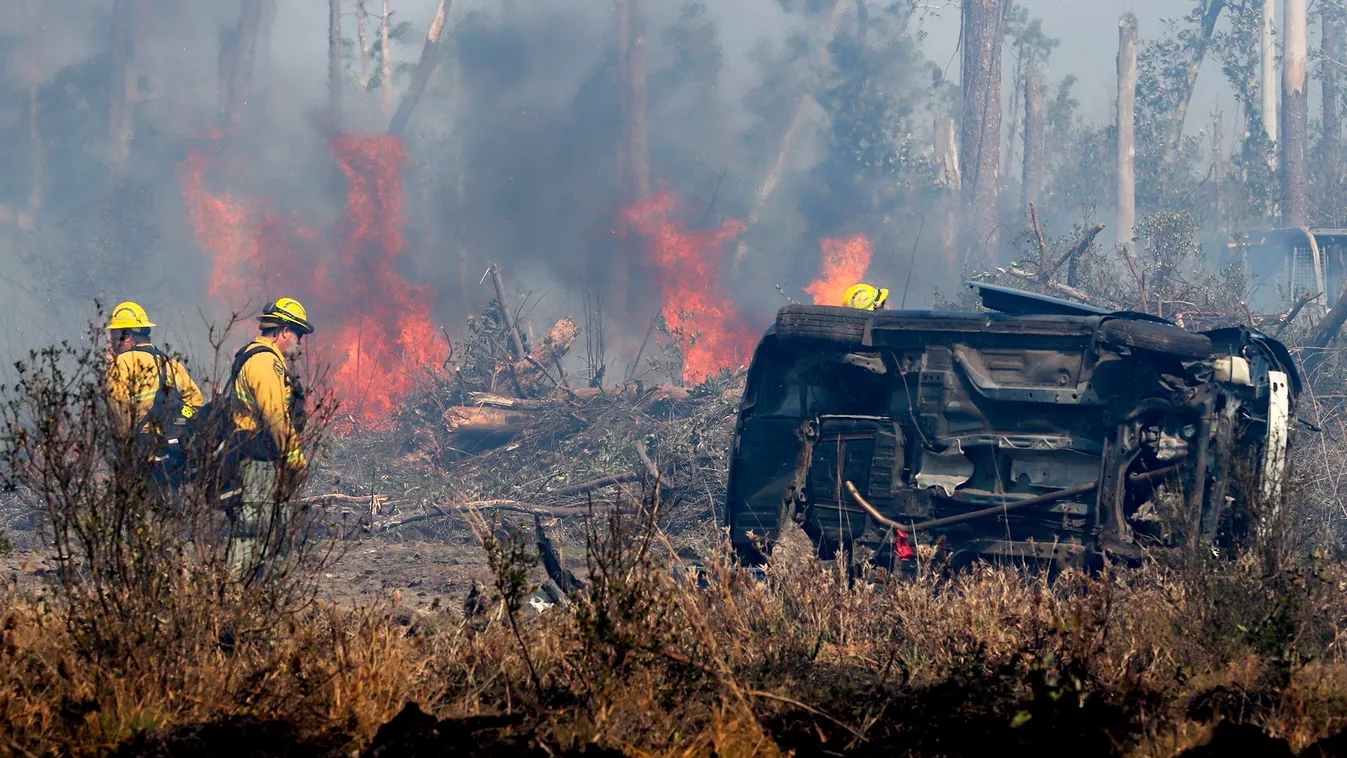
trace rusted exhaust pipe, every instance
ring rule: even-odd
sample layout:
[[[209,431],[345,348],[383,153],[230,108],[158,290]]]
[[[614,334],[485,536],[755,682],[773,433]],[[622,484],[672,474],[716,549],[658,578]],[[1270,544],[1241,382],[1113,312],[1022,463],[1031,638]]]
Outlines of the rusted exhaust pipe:
[[[848,480],[845,484],[848,492],[856,503],[880,524],[893,528],[911,532],[933,529],[1033,507],[1092,492],[1097,488],[1098,483],[1091,483],[979,510],[938,519],[930,520],[912,525],[903,525],[884,516],[862,496],[852,482]]]
[[[1097,482],[1086,484],[979,510],[905,526],[884,516],[861,495],[853,483],[849,480],[844,483],[851,497],[871,518],[888,527],[912,532],[932,529],[1042,505],[1088,493],[1097,489]],[[1181,455],[1169,466],[1129,475],[1128,483],[1139,484],[1159,479],[1179,471],[1187,455]]]

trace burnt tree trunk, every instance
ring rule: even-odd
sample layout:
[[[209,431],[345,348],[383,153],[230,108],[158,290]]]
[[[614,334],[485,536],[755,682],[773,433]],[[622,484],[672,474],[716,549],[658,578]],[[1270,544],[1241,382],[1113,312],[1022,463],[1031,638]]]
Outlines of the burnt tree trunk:
[[[643,32],[644,22],[644,0],[616,0],[617,18],[618,76],[619,100],[622,122],[622,143],[619,156],[621,190],[625,204],[636,202],[650,194],[650,174],[646,90],[647,75],[645,65]]]
[[[1342,205],[1337,196],[1341,182],[1341,141],[1339,72],[1338,65],[1342,58],[1342,23],[1341,12],[1328,3],[1321,6],[1321,40],[1323,59],[1320,70],[1322,93],[1322,133],[1319,146],[1319,160],[1324,176],[1328,202],[1333,204],[1334,222],[1341,222],[1340,209]]]
[[[1022,131],[1025,127],[1023,120],[1028,104],[1027,100],[1028,68],[1032,63],[1030,59],[1032,54],[1028,46],[1021,46],[1017,51],[1012,79],[1013,86],[1009,103],[1010,123],[1007,130],[1006,145],[1006,154],[1003,158],[1003,174],[1008,177],[1012,175],[1017,143],[1021,143]],[[1023,164],[1020,169],[1023,173]]]
[[[1182,72],[1181,93],[1173,111],[1169,116],[1165,149],[1165,163],[1172,162],[1181,142],[1187,110],[1191,101],[1197,78],[1214,34],[1217,21],[1226,4],[1226,0],[1203,0],[1198,37],[1191,57],[1182,63]]]
[[[399,102],[398,107],[390,123],[388,134],[402,136],[414,110],[423,94],[436,65],[440,40],[450,4],[449,0],[439,0],[427,34],[421,55],[408,87]]]
[[[235,127],[241,122],[250,97],[255,56],[262,16],[262,0],[242,0],[239,25],[226,41],[226,49],[222,49],[221,61],[225,68],[222,73],[224,83],[219,115],[222,124],[227,127]]]
[[[648,196],[651,191],[651,171],[650,166],[644,43],[645,0],[614,0],[617,17],[618,96],[621,115],[621,138],[618,153],[618,179],[623,205],[628,206]],[[633,257],[637,248],[632,247],[615,256],[610,267],[610,290],[614,312],[623,316],[628,314],[630,281]]]
[[[1007,19],[1013,0],[962,0],[963,52],[961,77],[962,110],[960,153],[965,203],[971,213],[963,246],[965,259],[980,266],[994,263],[999,240],[997,213],[1000,186],[1001,92],[1001,55]]]
[[[1044,126],[1045,97],[1043,77],[1039,61],[1030,58],[1025,69],[1024,98],[1022,189],[1022,209],[1027,210],[1031,204],[1039,203],[1044,173],[1044,154],[1046,148]]]
[[[1132,241],[1135,224],[1135,103],[1138,76],[1137,63],[1137,22],[1135,16],[1129,13],[1123,16],[1119,25],[1119,41],[1117,91],[1117,139],[1116,151],[1117,194],[1116,235],[1118,243],[1127,244]]]
[[[1276,143],[1278,136],[1277,77],[1275,31],[1275,0],[1262,0],[1261,7],[1260,50],[1260,79],[1261,113],[1264,123],[1264,132],[1270,142]]]
[[[632,189],[634,198],[639,200],[649,196],[651,189],[651,175],[648,122],[647,85],[647,72],[645,58],[645,0],[626,0],[630,5],[630,37],[628,74],[630,78],[627,85],[630,91],[628,118],[630,122],[629,137],[632,177]]]
[[[392,86],[392,78],[390,29],[391,17],[390,0],[382,0],[382,20],[380,32],[381,48],[380,52],[381,66],[381,83],[383,108],[385,117],[391,119],[393,111]]]
[[[356,0],[356,18],[358,53],[360,65],[360,73],[358,85],[361,93],[367,93],[372,75],[369,56],[370,52],[367,33],[368,17],[368,12],[365,4],[367,0]]]
[[[143,0],[115,0],[112,11],[109,67],[110,73],[108,109],[108,166],[112,182],[117,182],[130,155],[130,147],[134,136],[135,114],[139,99],[139,73],[136,63],[136,44],[146,8]]]
[[[627,115],[630,110],[630,90],[628,86],[629,79],[631,27],[630,6],[627,0],[614,0],[616,29],[617,67],[616,86],[620,120],[619,124],[620,138],[617,148],[617,165],[618,191],[624,205],[632,202],[630,187],[630,155],[629,120]]]
[[[1284,33],[1281,160],[1282,182],[1282,222],[1284,226],[1305,226],[1308,222],[1308,181],[1306,161],[1306,145],[1308,138],[1307,57],[1308,20],[1306,0],[1285,0],[1283,10]]]
[[[617,147],[616,166],[619,200],[625,208],[634,202],[631,178],[632,174],[632,164],[630,130],[631,93],[630,86],[631,8],[628,0],[614,0],[616,15],[617,78],[616,82],[619,110],[619,143]],[[623,318],[628,314],[628,291],[630,284],[631,258],[638,254],[639,243],[630,241],[612,257],[609,269],[609,285],[614,311]]]
[[[753,229],[779,186],[794,149],[799,134],[815,101],[813,91],[806,91],[798,100],[792,118],[779,140],[776,157],[771,168],[758,189],[747,222],[747,229]],[[815,60],[817,74],[821,77],[825,74],[831,61],[830,49],[836,37],[846,5],[846,0],[835,0],[827,29],[817,49]],[[742,239],[736,247],[733,259],[736,270],[748,254],[748,242]]]
[[[467,313],[472,313],[470,305],[473,301],[474,283],[471,274],[471,255],[467,240],[471,221],[466,210],[467,201],[468,169],[465,142],[460,133],[466,120],[465,97],[461,65],[451,55],[450,60],[451,91],[450,104],[453,115],[451,125],[455,137],[452,141],[454,158],[454,185],[455,211],[452,215],[453,220],[453,238],[458,260],[460,294],[461,302]]]
[[[943,211],[940,227],[941,248],[944,252],[947,272],[954,275],[959,273],[959,229],[958,224],[961,187],[961,178],[955,120],[947,116],[937,116],[934,123],[936,161],[938,169],[938,182],[941,188],[942,200],[938,205]]]
[[[341,0],[329,0],[328,79],[328,116],[331,128],[340,129],[342,91],[341,50]]]

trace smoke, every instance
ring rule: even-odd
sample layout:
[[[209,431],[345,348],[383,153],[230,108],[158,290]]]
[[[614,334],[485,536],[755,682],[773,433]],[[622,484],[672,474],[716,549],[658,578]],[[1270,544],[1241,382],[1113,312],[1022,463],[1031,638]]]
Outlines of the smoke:
[[[237,303],[210,291],[222,241],[195,222],[182,167],[204,149],[225,153],[196,177],[198,197],[222,197],[313,233],[302,259],[312,270],[347,265],[356,246],[338,231],[347,223],[353,181],[329,148],[335,133],[382,133],[388,124],[383,85],[361,92],[354,0],[342,0],[346,67],[341,123],[326,121],[328,12],[322,4],[265,0],[245,117],[228,133],[218,132],[223,56],[239,26],[241,1],[183,3],[159,0],[23,0],[27,10],[0,14],[0,161],[1,254],[7,262],[0,291],[8,303],[0,346],[6,355],[74,332],[80,318],[49,319],[42,313],[89,314],[89,300],[144,302],[173,341],[204,360],[206,321],[221,321]],[[954,9],[886,29],[903,15],[875,2],[847,10],[837,40],[823,39],[832,3],[784,4],[778,0],[647,0],[645,55],[653,190],[678,198],[668,222],[689,234],[748,226],[724,241],[727,260],[746,249],[745,260],[707,273],[751,334],[765,327],[784,293],[805,300],[804,286],[823,270],[824,239],[865,239],[873,254],[866,273],[897,292],[914,270],[928,283],[958,267],[940,258],[941,199],[929,193],[930,117],[945,108],[958,17]],[[638,199],[625,196],[620,168],[625,134],[613,4],[533,0],[458,0],[453,4],[437,68],[405,134],[405,195],[400,196],[394,274],[415,290],[430,322],[452,330],[493,296],[480,280],[488,260],[502,263],[509,286],[530,295],[528,326],[539,335],[561,315],[578,315],[584,295],[605,299],[615,344],[641,339],[659,302],[667,300],[667,272],[649,245],[622,233],[622,219]],[[131,151],[114,182],[108,122],[113,15],[139,7]],[[393,0],[393,101],[404,92],[436,0]],[[1057,28],[1051,0],[1023,0],[1064,43],[1058,70],[1082,68],[1087,107],[1111,80],[1111,43],[1090,44],[1091,58],[1077,62],[1070,31]],[[28,207],[32,163],[27,118],[30,62],[38,89],[43,194],[40,207]],[[769,202],[757,199],[805,90],[816,91]],[[312,314],[320,329],[374,306],[354,285],[348,302],[318,301]],[[258,298],[306,291],[302,266],[292,283],[274,277],[229,288]],[[376,42],[380,0],[368,0],[368,41]],[[863,132],[875,122],[899,136],[886,140]],[[1112,36],[1111,10],[1089,13]],[[625,299],[613,295],[621,269],[628,273]],[[912,290],[925,304],[934,293],[928,285]],[[832,54],[833,64],[817,63],[820,47]],[[839,270],[830,293],[850,275]],[[256,238],[256,223],[239,238]]]
[[[455,2],[440,67],[408,133],[411,222],[404,270],[437,291],[436,317],[449,324],[480,308],[489,293],[475,283],[485,260],[502,259],[517,286],[553,293],[554,310],[566,309],[565,294],[604,284],[621,208],[614,165],[621,129],[616,92],[612,9],[605,4],[519,3],[507,23],[497,2]],[[6,254],[31,264],[14,279],[35,292],[19,297],[80,307],[88,298],[141,300],[188,340],[202,337],[198,306],[213,320],[224,316],[224,304],[203,298],[214,263],[189,225],[177,168],[217,118],[221,50],[239,22],[240,2],[180,3],[144,0],[135,61],[139,81],[135,137],[117,201],[108,201],[107,80],[113,11],[125,13],[141,0],[29,0],[28,11],[0,16],[5,74],[4,105],[13,111],[18,138],[28,83],[29,40],[35,40],[46,184],[39,228],[6,242]],[[734,161],[735,134],[748,118],[740,103],[758,77],[748,58],[761,43],[778,44],[786,33],[786,15],[773,0],[708,4],[700,13],[702,39],[672,39],[665,33],[687,15],[686,3],[651,1],[647,29],[652,135],[658,181],[697,186],[692,203],[706,201],[719,168]],[[326,100],[327,18],[323,8],[298,3],[266,2],[247,117],[231,140],[242,165],[215,179],[235,197],[272,202],[278,214],[300,213],[320,226],[340,216],[343,197],[317,120]],[[392,47],[395,67],[414,63],[434,0],[394,0],[394,23],[411,22],[410,34]],[[386,123],[381,92],[359,93],[348,87],[343,129],[379,131]],[[27,144],[10,139],[15,179],[28,174]],[[353,44],[356,36],[353,3],[345,2],[342,33]],[[10,209],[24,205],[20,180],[0,200]],[[378,0],[371,0],[370,40],[377,39]],[[70,112],[82,112],[89,122],[79,127],[64,121]]]

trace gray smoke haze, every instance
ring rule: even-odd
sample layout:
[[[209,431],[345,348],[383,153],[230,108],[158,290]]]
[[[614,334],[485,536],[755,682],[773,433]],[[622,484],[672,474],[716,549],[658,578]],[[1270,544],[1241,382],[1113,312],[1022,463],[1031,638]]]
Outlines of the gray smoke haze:
[[[137,60],[144,97],[121,200],[107,201],[106,86],[111,0],[27,0],[0,15],[0,163],[7,177],[0,180],[0,296],[4,296],[0,350],[5,356],[72,332],[89,314],[89,300],[139,299],[157,315],[174,342],[200,344],[203,332],[197,310],[218,319],[224,309],[204,294],[211,264],[189,228],[175,168],[216,117],[221,36],[239,21],[239,0],[187,3],[152,0]],[[530,322],[541,330],[557,316],[577,311],[587,289],[602,289],[624,244],[615,235],[622,206],[615,163],[622,128],[615,83],[613,4],[550,0],[458,0],[452,5],[442,62],[408,130],[408,243],[400,267],[407,280],[435,288],[437,320],[451,327],[486,304],[490,290],[478,285],[486,260],[502,260],[513,286],[546,295]],[[746,218],[809,72],[810,55],[797,53],[818,41],[832,4],[798,0],[705,0],[698,16],[686,0],[646,0],[653,178],[683,199],[692,226]],[[755,262],[727,283],[756,328],[782,302],[775,285],[795,297],[818,269],[819,237],[861,231],[877,242],[872,277],[902,283],[915,254],[918,278],[908,306],[930,305],[937,286],[947,294],[956,283],[928,277],[920,262],[936,255],[933,231],[915,252],[910,239],[932,208],[900,199],[918,196],[910,176],[865,178],[851,191],[836,182],[836,133],[822,105],[811,110],[761,228],[749,229]],[[239,142],[249,170],[227,189],[239,197],[265,200],[319,228],[335,222],[343,208],[318,118],[327,101],[327,8],[322,2],[267,1],[248,112]],[[1186,11],[1176,0],[1019,0],[1061,45],[1052,58],[1052,79],[1074,73],[1083,118],[1098,125],[1112,118],[1117,16],[1126,9],[1138,14],[1142,38],[1161,33],[1161,18]],[[908,58],[885,63],[913,92],[896,118],[901,160],[918,163],[929,150],[931,114],[946,108],[930,71],[957,83],[959,15],[952,3],[926,1],[900,36],[913,46]],[[27,184],[28,15],[38,31],[36,62],[47,177],[44,202],[35,222],[20,220]],[[356,93],[354,63],[347,73],[343,130],[384,129],[380,92]],[[436,0],[393,0],[394,22],[411,22],[410,39],[394,48],[397,63],[414,64]],[[1189,129],[1199,128],[1213,108],[1237,110],[1217,66],[1207,62],[1190,112]],[[612,316],[615,329],[639,337],[655,304],[649,266],[636,266],[638,307]],[[343,2],[343,37],[355,38],[354,2]],[[889,210],[851,213],[881,195]],[[864,2],[869,18],[890,4]],[[844,32],[858,24],[854,8],[846,17]]]

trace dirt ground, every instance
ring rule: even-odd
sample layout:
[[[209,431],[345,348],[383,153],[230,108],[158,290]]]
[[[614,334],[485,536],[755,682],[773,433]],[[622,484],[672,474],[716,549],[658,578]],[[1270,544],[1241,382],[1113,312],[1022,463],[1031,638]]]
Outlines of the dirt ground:
[[[485,585],[491,580],[485,554],[465,522],[454,518],[454,523],[443,522],[430,526],[406,526],[380,534],[365,534],[340,542],[336,559],[323,571],[319,590],[323,598],[351,606],[387,601],[411,613],[461,612],[462,604],[475,581]],[[15,529],[15,521],[27,528],[26,522],[14,517],[3,534],[11,548],[0,557],[4,584],[19,590],[38,590],[54,568],[48,551],[43,549],[37,532],[29,528]],[[561,543],[569,569],[583,576],[583,539],[576,526],[553,521],[548,528],[550,536]],[[533,578],[540,583],[547,577],[540,567]],[[531,534],[532,525],[519,520],[519,526]]]

